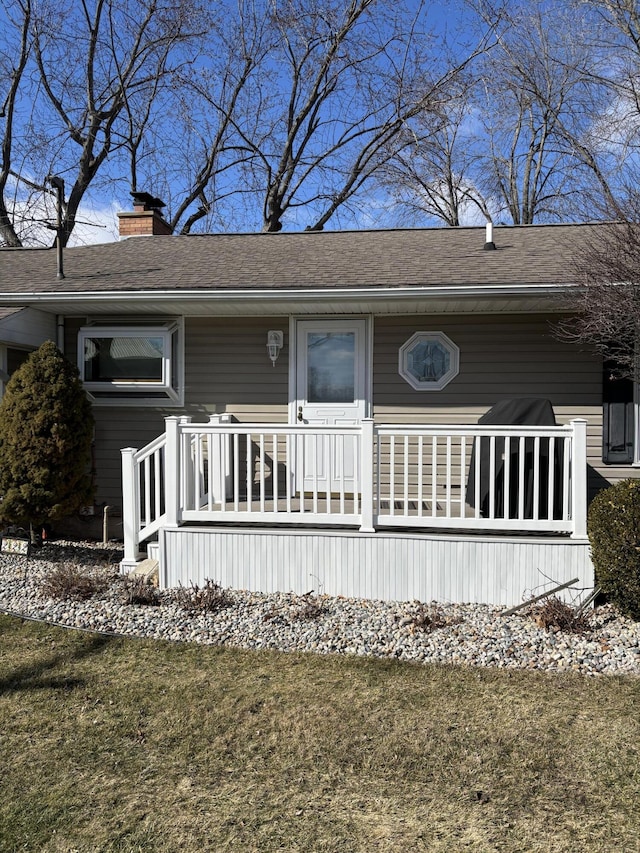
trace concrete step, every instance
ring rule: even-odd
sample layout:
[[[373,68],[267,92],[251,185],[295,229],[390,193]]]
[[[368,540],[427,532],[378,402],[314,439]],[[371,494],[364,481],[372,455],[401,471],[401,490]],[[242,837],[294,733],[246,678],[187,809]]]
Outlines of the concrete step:
[[[147,558],[138,563],[134,569],[128,575],[132,577],[141,577],[152,582],[154,586],[158,587],[159,579],[159,563],[157,559]]]

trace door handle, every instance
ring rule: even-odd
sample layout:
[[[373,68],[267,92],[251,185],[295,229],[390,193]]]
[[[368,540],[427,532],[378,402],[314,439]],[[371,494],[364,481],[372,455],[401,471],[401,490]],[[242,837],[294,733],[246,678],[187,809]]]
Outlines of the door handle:
[[[300,406],[298,407],[297,420],[300,422],[304,421],[303,420],[303,408],[304,407]]]

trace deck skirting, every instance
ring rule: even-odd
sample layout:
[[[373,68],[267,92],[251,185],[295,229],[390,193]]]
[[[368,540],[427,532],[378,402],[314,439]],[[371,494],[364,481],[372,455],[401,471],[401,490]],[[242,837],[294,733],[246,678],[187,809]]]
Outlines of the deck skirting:
[[[553,537],[453,535],[418,532],[367,532],[345,530],[169,527],[159,531],[160,585],[164,587],[204,583],[207,578],[227,588],[266,592],[320,593],[339,596],[405,601],[409,600],[482,603],[513,606],[531,595],[578,577],[577,589],[592,589],[594,580],[588,540]],[[576,597],[576,591],[569,589],[562,594],[568,601]]]

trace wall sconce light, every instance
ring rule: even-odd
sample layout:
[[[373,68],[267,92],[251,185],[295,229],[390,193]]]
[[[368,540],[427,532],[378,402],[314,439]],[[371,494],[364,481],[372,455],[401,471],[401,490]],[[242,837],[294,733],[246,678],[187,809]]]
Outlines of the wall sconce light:
[[[280,351],[283,346],[283,331],[269,330],[267,337],[267,345],[268,353],[274,367]]]

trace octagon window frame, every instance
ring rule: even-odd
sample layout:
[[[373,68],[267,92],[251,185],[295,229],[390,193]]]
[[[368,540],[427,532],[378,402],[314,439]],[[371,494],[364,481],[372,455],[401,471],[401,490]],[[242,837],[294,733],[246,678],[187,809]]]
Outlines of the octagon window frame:
[[[398,370],[400,375],[414,390],[423,391],[439,391],[448,385],[459,373],[459,348],[445,333],[437,331],[417,331],[399,348],[399,357]],[[437,343],[448,352],[449,360],[449,367],[440,378],[434,381],[421,381],[410,369],[409,365],[410,353],[418,343]]]

